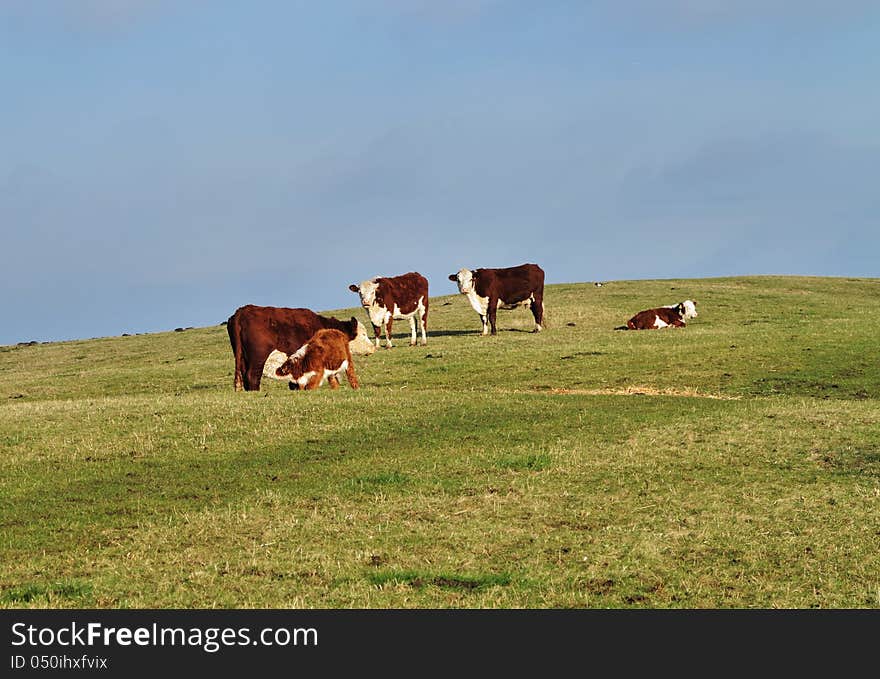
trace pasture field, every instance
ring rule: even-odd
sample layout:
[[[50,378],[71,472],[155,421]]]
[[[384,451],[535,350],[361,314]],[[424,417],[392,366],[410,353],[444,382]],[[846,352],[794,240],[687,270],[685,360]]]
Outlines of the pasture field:
[[[546,292],[548,330],[535,336],[529,311],[499,311],[499,335],[481,338],[479,318],[460,295],[431,297],[428,347],[408,347],[408,323],[395,323],[395,349],[355,359],[362,390],[290,392],[284,383],[265,380],[261,392],[235,393],[232,388],[233,359],[225,327],[0,348],[0,602],[5,608],[500,608],[880,608],[880,279],[812,278],[779,276],[548,285]],[[611,330],[641,309],[696,298],[700,315],[683,329],[625,332]],[[332,313],[367,318],[360,308]],[[434,293],[453,288],[440,280]]]

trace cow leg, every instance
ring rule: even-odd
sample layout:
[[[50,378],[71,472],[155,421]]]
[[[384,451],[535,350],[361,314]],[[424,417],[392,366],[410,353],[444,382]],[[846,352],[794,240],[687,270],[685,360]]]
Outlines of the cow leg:
[[[543,314],[544,310],[543,305],[543,300],[541,295],[534,295],[530,307],[536,323],[535,332],[541,332],[543,328]]]
[[[394,348],[393,347],[391,336],[393,321],[393,317],[389,317],[385,325],[386,349]]]
[[[373,324],[373,327],[375,335],[375,342],[376,348],[380,348],[381,341],[380,337],[381,329],[379,325]]]
[[[481,325],[482,323],[481,334],[482,336],[488,335],[489,331],[487,316],[483,314],[480,315]]]
[[[421,344],[426,347],[427,344],[426,332],[428,309],[426,307],[421,310],[419,323],[421,331]]]
[[[487,312],[489,324],[491,328],[491,335],[497,335],[496,321],[498,302],[497,298],[490,297]]]
[[[316,371],[315,374],[310,377],[306,384],[302,389],[307,390],[313,390],[318,389],[321,384],[323,380],[323,371]]]
[[[258,366],[259,367],[250,366],[244,375],[244,389],[247,391],[259,391],[262,377],[262,365]]]
[[[328,377],[328,384],[331,390],[336,390],[339,386],[339,381],[335,374]]]
[[[411,332],[411,337],[410,346],[415,346],[417,342],[416,317],[415,313],[407,319],[409,320]]]
[[[357,377],[354,368],[353,362],[349,360],[346,370],[346,375],[349,383],[352,389],[358,389],[359,385]]]

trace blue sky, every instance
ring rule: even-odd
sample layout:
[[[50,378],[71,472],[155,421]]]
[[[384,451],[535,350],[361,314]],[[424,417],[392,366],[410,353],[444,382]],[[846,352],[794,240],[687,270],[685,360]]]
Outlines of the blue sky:
[[[192,0],[5,0],[0,6],[0,238],[0,344],[85,338],[217,324],[244,303],[329,309],[355,305],[348,283],[417,269],[429,278],[432,296],[455,292],[446,275],[461,268],[539,262],[551,282],[776,274],[880,277],[880,3],[854,0],[650,0],[521,2],[509,0],[359,0],[325,2]]]

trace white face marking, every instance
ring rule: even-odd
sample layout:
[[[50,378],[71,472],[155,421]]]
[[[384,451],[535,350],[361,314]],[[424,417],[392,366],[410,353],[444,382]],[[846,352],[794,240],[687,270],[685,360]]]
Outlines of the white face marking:
[[[360,297],[362,306],[368,307],[374,304],[376,292],[379,284],[371,280],[360,282],[358,293]]]
[[[474,286],[473,281],[473,275],[471,271],[466,269],[461,269],[457,274],[457,284],[461,294],[467,294],[472,291]]]
[[[698,316],[695,305],[696,303],[692,300],[686,300],[680,303],[684,308],[683,314],[683,318],[686,320],[690,318],[694,318]],[[673,304],[671,305],[666,305],[662,308],[668,308],[673,309],[680,305],[676,304]]]

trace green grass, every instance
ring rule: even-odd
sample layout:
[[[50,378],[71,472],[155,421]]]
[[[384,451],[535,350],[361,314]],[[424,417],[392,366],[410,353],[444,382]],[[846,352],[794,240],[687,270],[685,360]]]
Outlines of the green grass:
[[[431,298],[428,347],[408,347],[408,323],[397,323],[395,349],[355,359],[362,390],[290,392],[282,382],[265,382],[261,392],[232,391],[232,356],[224,327],[0,349],[0,607],[184,607],[387,608],[424,607],[879,608],[880,591],[880,279],[751,277],[553,285],[547,288],[548,329],[535,336],[528,311],[500,311],[497,337],[479,337],[479,319],[460,295]],[[696,298],[700,315],[683,329],[636,332],[612,331],[641,308]]]

